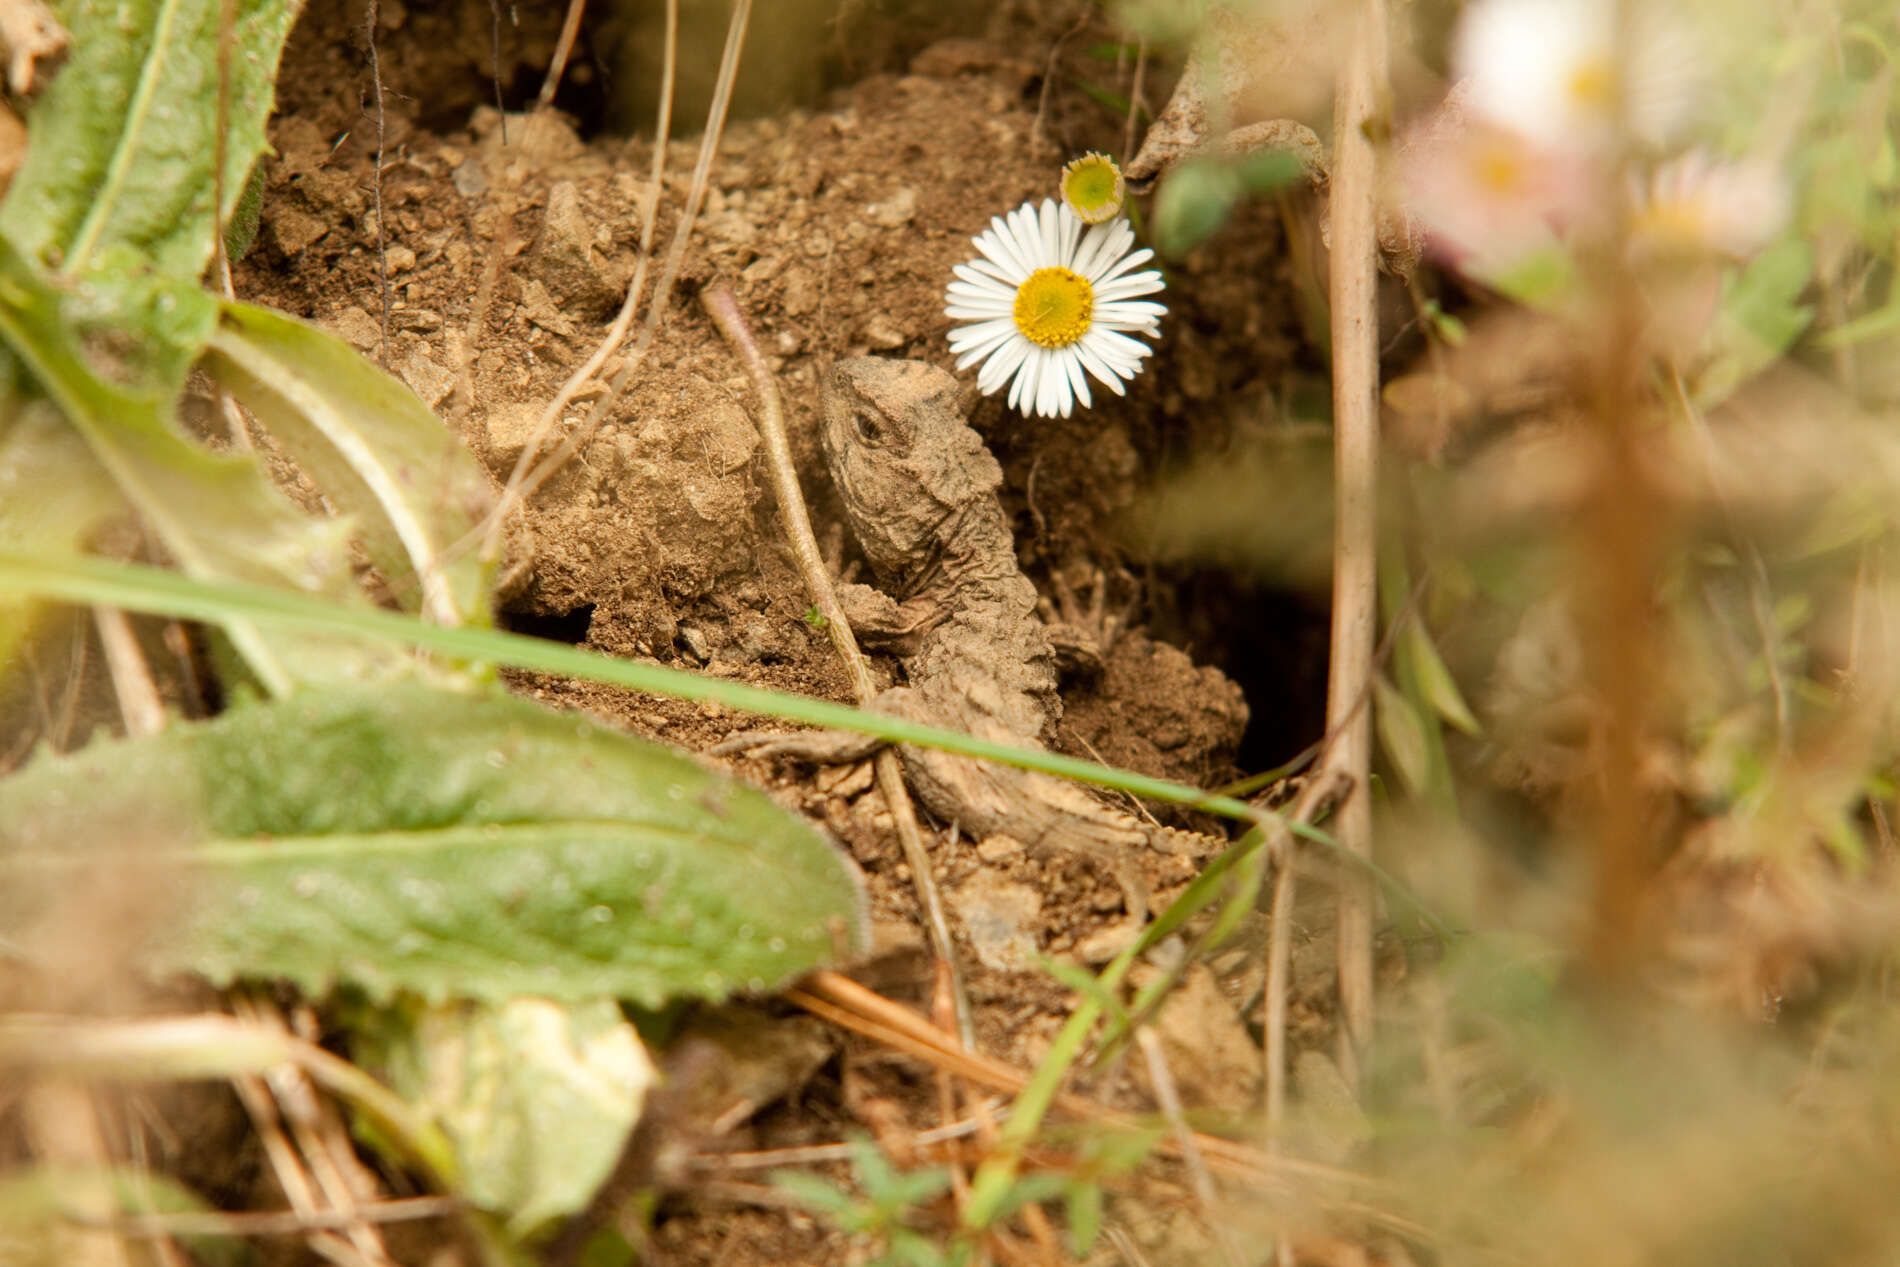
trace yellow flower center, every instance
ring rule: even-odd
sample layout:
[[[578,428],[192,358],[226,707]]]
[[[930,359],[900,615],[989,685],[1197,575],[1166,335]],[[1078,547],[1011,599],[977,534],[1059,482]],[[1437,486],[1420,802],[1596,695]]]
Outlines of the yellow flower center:
[[[1071,162],[1064,168],[1061,183],[1062,198],[1079,218],[1089,224],[1101,223],[1115,215],[1123,205],[1125,193],[1123,178],[1115,162],[1104,154],[1092,152]]]
[[[1618,88],[1618,75],[1615,67],[1608,58],[1596,58],[1580,62],[1571,72],[1566,87],[1571,101],[1577,106],[1592,113],[1609,114]]]
[[[1524,154],[1514,146],[1501,143],[1480,144],[1470,155],[1471,176],[1480,191],[1506,200],[1525,194],[1530,183],[1530,170]]]
[[[1050,267],[1035,271],[1018,287],[1013,312],[1014,323],[1021,333],[1032,342],[1047,348],[1068,346],[1079,340],[1089,330],[1093,303],[1092,287],[1086,279],[1066,268]]]

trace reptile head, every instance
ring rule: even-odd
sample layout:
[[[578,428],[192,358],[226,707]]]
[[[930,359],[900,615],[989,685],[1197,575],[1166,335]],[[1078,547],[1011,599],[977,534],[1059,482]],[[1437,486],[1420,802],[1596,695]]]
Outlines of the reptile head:
[[[957,408],[958,383],[949,373],[922,362],[861,357],[839,360],[828,375],[822,391],[821,440],[831,472],[862,548],[881,578],[902,577],[925,565],[933,556],[946,522],[980,498],[993,497],[1002,480],[999,466]]]

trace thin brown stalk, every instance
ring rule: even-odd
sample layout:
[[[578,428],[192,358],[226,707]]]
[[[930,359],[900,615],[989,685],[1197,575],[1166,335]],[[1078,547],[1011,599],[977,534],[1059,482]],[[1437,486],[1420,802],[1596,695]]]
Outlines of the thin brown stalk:
[[[484,526],[483,559],[499,558],[505,524],[526,493],[518,491],[525,485],[534,456],[560,416],[624,340],[644,294],[664,176],[674,92],[678,42],[678,0],[666,0],[666,32],[661,89],[656,122],[649,195],[642,210],[642,227],[635,273],[616,318],[594,351],[568,379],[536,420],[505,489]],[[555,55],[529,127],[546,112],[558,81],[557,71],[568,55],[585,0],[572,1]]]
[[[812,529],[793,460],[778,389],[729,286],[721,282],[702,292],[701,302],[747,372],[760,399],[758,422],[778,503],[781,525],[807,590],[846,669],[858,704],[869,705],[878,693],[866,661],[836,595]],[[974,1046],[974,1030],[942,896],[935,882],[933,864],[922,836],[895,751],[887,747],[879,750],[873,759],[878,786],[890,807],[933,949],[950,978],[958,1032],[966,1046]]]
[[[1137,1031],[1136,1038],[1146,1064],[1158,1107],[1173,1136],[1201,1213],[1224,1263],[1231,1267],[1238,1267],[1241,1259],[1218,1215],[1216,1191],[1192,1132],[1186,1121],[1185,1110],[1160,1040],[1152,1028],[1144,1027]]]
[[[535,108],[537,113],[550,107],[571,55],[586,8],[586,0],[570,0],[557,41]],[[668,85],[663,91],[663,97],[670,96],[671,53],[674,42],[671,37],[676,19],[677,0],[669,0]],[[670,108],[670,102],[662,101],[662,115]],[[656,133],[656,139],[663,141],[665,132]]]
[[[386,369],[388,365],[388,347],[390,312],[391,307],[383,187],[383,177],[386,155],[386,115],[377,36],[380,12],[379,0],[369,0],[364,23],[364,35],[370,68],[376,121],[376,144],[372,186],[374,206],[380,301],[380,338],[378,348],[378,362]]]
[[[1583,951],[1592,983],[1613,992],[1629,983],[1645,961],[1641,911],[1649,882],[1652,796],[1645,786],[1643,751],[1656,679],[1651,651],[1655,627],[1654,597],[1660,565],[1658,542],[1667,507],[1651,476],[1645,448],[1654,404],[1644,386],[1643,300],[1628,258],[1628,200],[1605,196],[1612,219],[1595,262],[1602,281],[1602,324],[1576,368],[1601,450],[1596,482],[1580,522],[1579,550],[1589,585],[1586,661],[1602,713],[1595,738],[1598,843],[1594,905]],[[1621,164],[1602,182],[1605,193],[1622,189],[1624,172]],[[1618,6],[1620,46],[1628,42],[1627,6]]]
[[[344,1217],[342,1227],[353,1254],[364,1262],[382,1264],[391,1262],[379,1232],[367,1221],[354,1217],[361,1195],[352,1179],[359,1165],[345,1142],[341,1146],[321,1111],[318,1094],[307,1073],[293,1065],[281,1065],[263,1076],[282,1120],[289,1125],[290,1133],[323,1201]],[[290,1028],[277,1006],[265,998],[234,998],[233,1011],[254,1025],[290,1035]]]
[[[1263,1056],[1268,1148],[1276,1147],[1285,1112],[1287,994],[1290,981],[1290,943],[1293,901],[1296,889],[1295,838],[1288,828],[1293,824],[1309,824],[1349,794],[1353,785],[1341,774],[1330,776],[1310,778],[1284,817],[1275,858],[1278,867],[1272,896],[1263,1024]]]
[[[1139,37],[1129,99],[1129,106],[1124,129],[1124,142],[1121,163],[1124,168],[1134,156],[1139,116],[1141,112],[1148,50],[1145,34]]]
[[[118,608],[96,606],[91,610],[128,737],[141,737],[156,734],[165,727],[166,719],[163,703],[128,617]]]
[[[697,1169],[720,1171],[739,1171],[781,1168],[791,1166],[810,1166],[849,1161],[854,1153],[853,1145],[843,1142],[742,1152],[702,1153],[691,1159]],[[917,1132],[913,1141],[921,1146],[945,1143],[977,1134],[993,1125],[993,1112],[1002,1101],[993,1099],[984,1103],[973,1116]]]
[[[483,558],[493,559],[499,556],[502,530],[508,516],[584,447],[610,414],[642,364],[661,325],[706,191],[710,170],[723,130],[751,11],[751,0],[735,0],[731,23],[688,194],[637,343],[605,393],[595,403],[579,426],[537,464],[538,449],[569,394],[586,381],[578,371],[539,419],[484,530]],[[652,229],[661,192],[660,175],[669,126],[677,33],[677,2],[669,0],[667,50],[653,183],[635,278],[612,331],[583,369],[589,378],[622,341],[640,300],[651,255]]]
[[[1356,704],[1369,690],[1377,628],[1378,328],[1377,322],[1376,155],[1369,135],[1384,77],[1386,16],[1383,0],[1362,0],[1352,47],[1336,87],[1331,198],[1330,291],[1335,443],[1335,518],[1332,627],[1328,689],[1328,729],[1339,732],[1320,773],[1349,777],[1352,786],[1335,816],[1333,832],[1342,849],[1369,857],[1372,851],[1372,820],[1368,781],[1372,735],[1370,713]],[[1338,915],[1340,1019],[1338,1064],[1349,1086],[1357,1087],[1360,1055],[1372,1032],[1372,925],[1375,891],[1365,870],[1349,866],[1341,870]]]
[[[230,58],[236,18],[236,0],[221,0],[217,58],[217,110],[214,137],[214,182],[213,230],[216,272],[222,292],[227,299],[236,299],[223,219],[225,203],[225,185],[230,107]],[[253,445],[241,411],[223,385],[216,386],[216,398],[226,422],[233,448],[246,452],[252,451]]]
[[[595,434],[635,376],[660,328],[709,183],[710,171],[722,136],[752,7],[752,0],[736,0],[710,109],[681,219],[675,231],[639,337],[627,361],[581,425],[528,473],[514,493],[515,500],[525,499],[563,467]]]
[[[225,1237],[288,1236],[338,1228],[356,1219],[382,1224],[448,1217],[459,1213],[463,1207],[456,1198],[441,1196],[425,1196],[387,1200],[361,1205],[347,1215],[338,1211],[304,1212],[297,1210],[235,1213],[187,1211],[133,1215],[101,1220],[68,1217],[75,1223],[106,1228],[122,1236],[147,1238],[175,1236],[210,1236]]]
[[[1013,1094],[1022,1090],[1030,1075],[1009,1063],[959,1048],[923,1017],[840,974],[821,970],[787,992],[787,1000],[821,1018],[996,1091]],[[1356,1189],[1369,1189],[1372,1181],[1355,1172],[1289,1157],[1273,1157],[1246,1145],[1212,1135],[1196,1134],[1195,1142],[1212,1169],[1261,1187],[1284,1186],[1280,1181],[1291,1177]],[[1069,1091],[1056,1094],[1052,1104],[1069,1117],[1120,1127],[1135,1127],[1136,1118]],[[1158,1147],[1168,1155],[1178,1155],[1175,1144],[1165,1140]],[[1390,1216],[1379,1217],[1390,1226]]]
[[[35,1080],[21,1100],[23,1134],[35,1157],[45,1163],[103,1170],[113,1163],[101,1112],[88,1087],[75,1079],[54,1075]],[[61,1246],[63,1261],[73,1267],[130,1267],[131,1257],[123,1240],[110,1231],[74,1232]]]

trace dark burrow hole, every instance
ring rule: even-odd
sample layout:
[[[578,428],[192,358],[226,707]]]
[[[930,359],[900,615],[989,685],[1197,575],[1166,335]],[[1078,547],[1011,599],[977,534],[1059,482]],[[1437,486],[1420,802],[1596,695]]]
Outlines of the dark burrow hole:
[[[1244,772],[1255,773],[1281,766],[1324,735],[1330,614],[1327,596],[1309,594],[1258,581],[1230,570],[1209,569],[1173,571],[1156,576],[1151,621],[1152,635],[1183,647],[1197,663],[1217,666],[1243,690],[1251,716],[1235,761]]]
[[[503,610],[499,614],[499,622],[504,630],[546,640],[574,645],[580,645],[587,637],[595,610],[595,604],[584,604],[565,613],[550,614]]]
[[[489,0],[413,0],[399,9],[385,8],[376,41],[385,108],[431,133],[450,133],[466,126],[472,109],[498,103],[512,113],[533,108],[553,56],[565,5],[493,6]],[[771,0],[754,6],[728,117],[733,120],[777,116],[794,107],[816,108],[831,91],[877,73],[902,73],[916,54],[943,38],[981,33],[996,15],[994,0],[864,0],[841,7],[836,0]],[[643,0],[606,0],[588,5],[553,104],[575,121],[580,135],[650,135],[655,119],[666,45],[664,5]],[[334,111],[315,107],[320,98],[337,97],[346,114],[370,114],[376,95],[370,78],[364,0],[310,4],[292,34],[278,85],[282,112],[325,119]],[[694,137],[705,127],[731,14],[730,0],[681,0],[672,135]]]

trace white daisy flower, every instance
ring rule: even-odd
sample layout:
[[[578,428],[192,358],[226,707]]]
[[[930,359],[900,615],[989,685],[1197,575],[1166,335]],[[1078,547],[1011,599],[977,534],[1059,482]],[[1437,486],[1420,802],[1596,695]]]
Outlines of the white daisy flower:
[[[1153,256],[1151,249],[1131,250],[1135,233],[1121,218],[1087,228],[1068,207],[1046,198],[992,219],[990,228],[973,239],[981,257],[957,266],[946,293],[946,315],[972,323],[952,329],[948,340],[960,371],[981,361],[978,386],[985,396],[1010,383],[1009,405],[1025,415],[1069,416],[1077,399],[1087,408],[1092,403],[1087,379],[1092,376],[1120,396],[1153,348],[1129,335],[1158,336],[1163,304],[1139,299],[1164,288],[1158,270],[1130,271]]]
[[[1647,184],[1636,187],[1631,228],[1632,247],[1640,257],[1711,251],[1739,259],[1752,255],[1773,240],[1789,220],[1793,194],[1778,167],[1762,160],[1717,161],[1700,151],[1691,151],[1658,168]]]
[[[1693,111],[1701,74],[1699,49],[1687,29],[1657,7],[1630,5],[1625,47],[1617,47],[1617,5],[1611,0],[1476,0],[1462,14],[1453,51],[1454,73],[1467,83],[1470,102],[1479,114],[1544,146],[1589,147],[1599,144],[1611,131],[1619,107],[1632,134],[1650,144],[1663,144],[1680,131]]]

